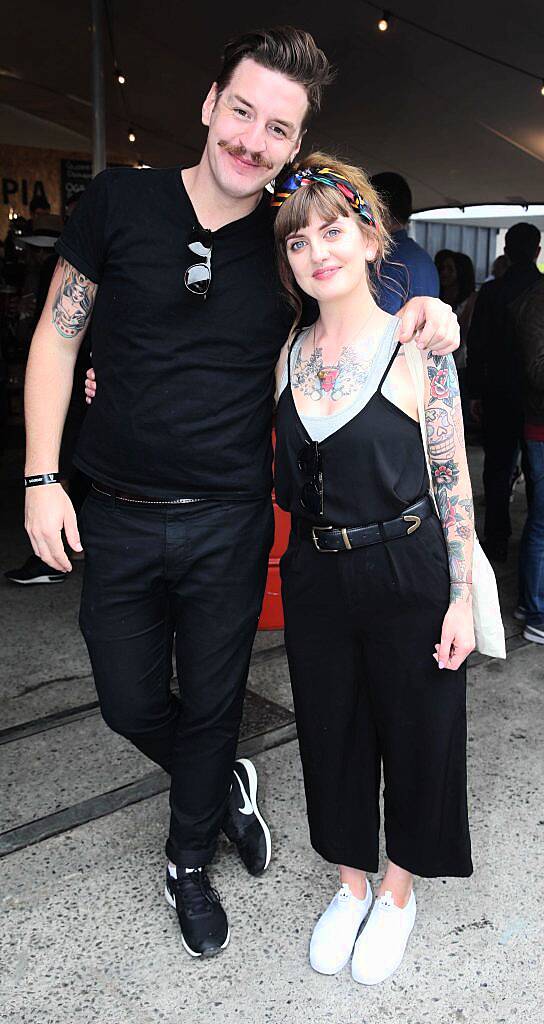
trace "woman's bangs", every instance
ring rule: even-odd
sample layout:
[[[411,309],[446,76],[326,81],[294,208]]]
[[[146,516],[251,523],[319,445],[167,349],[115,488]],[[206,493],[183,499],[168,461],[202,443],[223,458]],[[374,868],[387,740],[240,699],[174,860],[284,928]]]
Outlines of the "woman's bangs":
[[[340,216],[350,216],[350,210],[348,204],[338,192],[326,185],[316,183],[311,185],[302,187],[284,203],[278,214],[277,226],[281,228],[279,233],[282,241],[308,226],[312,213],[316,211],[324,223],[330,223]]]

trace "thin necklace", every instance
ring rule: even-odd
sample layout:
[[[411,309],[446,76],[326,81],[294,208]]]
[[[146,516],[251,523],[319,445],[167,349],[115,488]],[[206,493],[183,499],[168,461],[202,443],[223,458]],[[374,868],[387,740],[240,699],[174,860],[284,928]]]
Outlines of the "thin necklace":
[[[338,366],[340,355],[335,363],[326,365],[322,363],[321,368],[314,373],[321,383],[326,378],[330,378],[332,374],[340,372]],[[357,331],[352,340],[352,344],[365,329],[375,313],[374,308],[361,327]],[[314,366],[317,361],[316,348],[316,323],[313,324],[313,344]]]

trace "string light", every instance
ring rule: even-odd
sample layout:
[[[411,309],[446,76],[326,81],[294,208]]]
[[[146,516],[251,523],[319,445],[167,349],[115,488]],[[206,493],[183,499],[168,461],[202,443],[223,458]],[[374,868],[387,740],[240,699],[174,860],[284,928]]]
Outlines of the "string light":
[[[128,140],[131,144],[136,142],[136,136],[134,132],[130,131],[128,135]]]
[[[117,82],[121,85],[125,85],[126,83],[126,77],[121,71],[117,70],[116,74],[117,80]]]
[[[388,30],[392,17],[397,22],[407,25],[431,37],[454,46],[466,52],[474,55],[500,66],[516,72],[539,82],[541,93],[544,97],[544,78],[540,75],[491,55],[427,27],[422,24],[395,12],[383,10],[380,5],[372,0],[362,0],[366,6],[377,12],[382,12],[382,16],[377,25],[378,29],[383,32]]]

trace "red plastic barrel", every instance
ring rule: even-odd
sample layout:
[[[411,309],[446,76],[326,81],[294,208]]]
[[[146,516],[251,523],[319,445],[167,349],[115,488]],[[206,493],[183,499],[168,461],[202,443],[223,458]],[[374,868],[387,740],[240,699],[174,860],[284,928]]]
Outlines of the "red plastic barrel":
[[[281,586],[279,570],[279,560],[287,548],[291,522],[291,515],[277,506],[274,491],[272,497],[275,522],[275,531],[274,542],[270,553],[267,579],[263,604],[258,626],[258,630],[280,630],[284,628],[283,610],[281,598]],[[275,432],[273,432],[273,443],[275,446]]]

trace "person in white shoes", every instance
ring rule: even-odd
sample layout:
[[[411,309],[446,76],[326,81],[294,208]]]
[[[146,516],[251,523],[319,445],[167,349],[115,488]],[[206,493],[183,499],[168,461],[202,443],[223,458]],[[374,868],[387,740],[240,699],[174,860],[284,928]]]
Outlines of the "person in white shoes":
[[[473,513],[456,370],[452,356],[410,349],[410,358],[421,356],[425,385],[425,421],[435,506],[431,498],[414,382],[398,336],[398,320],[379,308],[372,294],[368,264],[379,264],[389,249],[381,201],[363,171],[319,152],[292,166],[275,187],[275,233],[281,281],[300,316],[302,291],[319,302],[319,319],[309,328],[298,329],[298,316],[277,368],[275,487],[277,503],[293,515],[289,545],[280,563],[285,630],[312,845],[324,859],[339,866],[341,887],[317,923],[310,942],[310,965],[319,973],[334,975],[352,959],[353,980],[370,985],[385,981],[400,965],[417,915],[412,876],[469,876],[472,870],[466,787],[466,657],[474,647],[471,589]],[[384,819],[388,865],[373,908],[367,873],[379,870],[380,791],[382,766],[385,780]]]

